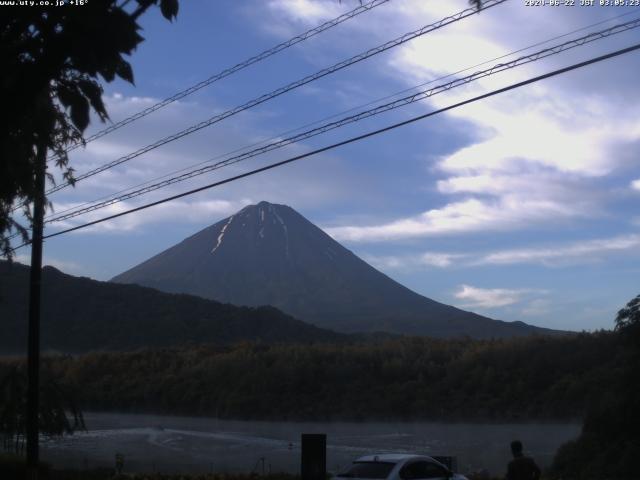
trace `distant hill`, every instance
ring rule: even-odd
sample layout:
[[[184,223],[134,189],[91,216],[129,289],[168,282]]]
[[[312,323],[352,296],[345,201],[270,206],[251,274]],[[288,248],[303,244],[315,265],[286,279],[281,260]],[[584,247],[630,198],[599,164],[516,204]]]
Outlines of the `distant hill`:
[[[42,349],[75,353],[96,350],[131,350],[143,347],[161,347],[185,344],[228,344],[246,340],[270,343],[340,341],[345,336],[303,323],[271,307],[248,308],[234,306],[183,294],[170,294],[134,285],[113,284],[65,274],[52,267],[44,267],[43,273],[42,316]],[[26,349],[29,267],[16,263],[0,262],[0,315],[2,330],[0,337],[0,353],[20,353]]]
[[[235,214],[201,231],[159,254],[113,278],[113,282],[138,284],[173,293],[187,293],[237,305],[272,305],[300,319],[321,327],[343,332],[386,332],[398,334],[443,337],[469,336],[475,338],[509,337],[554,332],[519,322],[498,321],[443,304],[415,293],[372,267],[330,237],[290,207],[263,202],[247,207]]]

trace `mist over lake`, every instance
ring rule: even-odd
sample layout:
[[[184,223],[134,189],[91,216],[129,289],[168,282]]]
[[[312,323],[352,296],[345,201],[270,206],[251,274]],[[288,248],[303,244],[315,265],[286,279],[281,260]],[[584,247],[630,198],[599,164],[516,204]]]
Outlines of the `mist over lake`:
[[[486,467],[494,475],[502,475],[510,458],[509,442],[515,438],[522,440],[526,449],[542,467],[549,465],[558,446],[580,435],[580,425],[576,423],[508,424],[488,424],[413,422],[339,422],[327,423],[240,421],[187,417],[107,413],[86,413],[85,418],[88,431],[43,443],[43,459],[55,465],[78,468],[113,467],[115,454],[119,452],[125,455],[125,472],[154,471],[165,472],[262,472],[264,459],[264,470],[298,473],[300,466],[300,434],[305,433],[327,433],[327,470],[336,473],[358,456],[373,453],[405,452],[432,455],[453,455],[458,457],[458,468],[462,473]]]

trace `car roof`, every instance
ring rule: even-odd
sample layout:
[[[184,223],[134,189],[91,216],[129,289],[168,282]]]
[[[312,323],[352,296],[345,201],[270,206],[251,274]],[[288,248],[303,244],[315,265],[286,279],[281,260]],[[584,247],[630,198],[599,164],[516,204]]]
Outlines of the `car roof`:
[[[438,463],[437,461],[432,458],[428,456],[415,454],[392,454],[389,453],[385,454],[375,454],[363,456],[356,459],[355,462],[387,462],[398,463],[402,461],[413,459],[421,459]]]

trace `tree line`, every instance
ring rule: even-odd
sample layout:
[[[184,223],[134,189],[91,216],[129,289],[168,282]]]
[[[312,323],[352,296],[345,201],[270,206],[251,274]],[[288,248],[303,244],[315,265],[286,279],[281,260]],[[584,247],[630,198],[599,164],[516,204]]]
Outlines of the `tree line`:
[[[62,384],[76,392],[78,402],[86,410],[201,415],[223,418],[332,420],[343,419],[415,419],[491,421],[523,421],[535,419],[579,419],[613,381],[620,382],[624,374],[625,354],[619,347],[620,337],[611,331],[563,337],[534,337],[499,340],[405,338],[377,341],[332,344],[270,345],[257,342],[245,342],[230,346],[199,346],[142,350],[127,353],[97,352],[76,356],[53,356],[46,359],[46,368]],[[16,360],[0,362],[0,375],[15,364]]]
[[[140,286],[97,281],[65,274],[52,267],[45,267],[42,272],[42,301],[41,342],[43,351],[57,351],[79,353],[95,350],[134,350],[144,347],[166,347],[175,345],[207,343],[226,344],[246,340],[270,342],[283,341],[302,343],[314,340],[337,342],[346,336],[304,323],[272,307],[241,307],[183,294],[171,294]],[[0,261],[0,315],[4,331],[0,338],[0,353],[22,353],[27,344],[27,320],[29,267],[16,263]]]

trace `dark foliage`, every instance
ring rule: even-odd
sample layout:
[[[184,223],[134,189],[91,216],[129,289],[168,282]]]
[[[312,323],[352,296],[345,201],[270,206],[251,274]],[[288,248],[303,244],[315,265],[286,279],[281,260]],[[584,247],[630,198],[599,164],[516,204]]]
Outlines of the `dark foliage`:
[[[589,480],[630,479],[638,478],[638,460],[640,456],[640,360],[639,312],[640,296],[637,296],[621,309],[616,319],[617,340],[614,346],[615,350],[610,352],[620,358],[619,373],[608,378],[596,400],[591,404],[584,421],[582,433],[578,439],[563,446],[556,456],[552,469],[553,477],[566,480],[581,479]]]
[[[640,294],[633,299],[627,303],[625,307],[619,311],[615,320],[616,326],[616,330],[623,332],[626,335],[636,337],[640,328]]]
[[[223,418],[273,419],[415,419],[512,421],[579,418],[612,381],[623,382],[619,377],[625,359],[618,356],[618,337],[610,332],[555,338],[539,338],[487,341],[411,338],[372,343],[272,346],[250,343],[229,347],[200,347],[141,351],[132,353],[93,353],[77,357],[50,358],[50,367],[66,384],[82,386],[81,400],[87,409],[217,416]]]
[[[18,454],[23,453],[26,437],[27,399],[27,377],[25,369],[20,365],[13,365],[5,371],[0,380],[0,437],[2,441],[3,451]],[[79,429],[85,428],[82,414],[76,403],[73,389],[61,384],[46,370],[40,383],[39,426],[41,434],[52,437],[70,434]]]
[[[224,304],[188,295],[170,294],[134,285],[122,285],[69,276],[51,267],[44,267],[42,283],[42,349],[75,353],[93,350],[132,350],[150,346],[159,347],[201,343],[224,344],[246,340],[269,342],[288,342],[341,341],[344,336],[303,323],[271,307],[248,308]],[[0,353],[22,353],[27,344],[27,301],[29,268],[17,263],[0,262],[0,314],[3,332],[0,336]]]
[[[116,0],[87,1],[81,8],[73,8],[4,6],[0,12],[0,64],[2,68],[2,81],[0,85],[0,206],[0,255],[11,256],[9,235],[16,230],[26,241],[27,233],[24,227],[15,221],[13,207],[25,204],[23,210],[28,219],[31,215],[28,205],[36,196],[34,177],[39,153],[51,152],[66,181],[73,181],[73,170],[68,167],[67,147],[82,141],[82,134],[88,125],[91,110],[104,122],[108,117],[102,98],[100,79],[111,83],[117,76],[133,84],[133,71],[123,56],[130,55],[143,39],[139,34],[138,17],[153,5],[160,5],[161,13],[171,21],[178,13],[178,0],[137,0],[133,3],[126,1],[118,5]],[[130,3],[130,9],[123,8]]]

